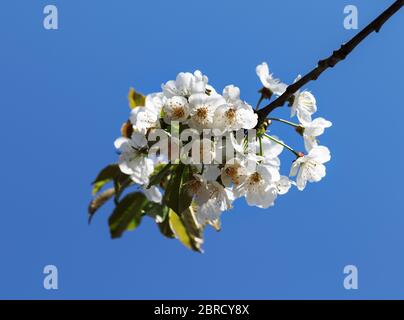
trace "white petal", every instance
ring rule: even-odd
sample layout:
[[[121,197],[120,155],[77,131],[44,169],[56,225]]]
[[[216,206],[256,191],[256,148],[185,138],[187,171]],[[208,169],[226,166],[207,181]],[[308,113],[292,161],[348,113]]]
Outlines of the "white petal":
[[[220,170],[217,165],[205,165],[204,171],[202,175],[204,179],[204,180],[209,181],[216,181],[216,180],[220,174]]]
[[[332,126],[332,123],[320,117],[315,119],[310,123],[306,125],[304,132],[305,135],[316,137],[321,135],[324,133],[324,129]]]
[[[282,152],[284,148],[281,144],[275,142],[269,139],[262,139],[262,145],[264,158],[268,159],[272,159],[278,157]],[[274,138],[277,138],[275,135]]]
[[[302,170],[300,170],[297,176],[297,177],[296,183],[298,190],[303,191],[305,189],[307,182],[307,181],[304,177],[304,171]]]
[[[130,143],[130,139],[124,137],[120,137],[118,138],[114,141],[114,145],[116,149],[123,151],[123,150],[120,149],[125,149],[125,145],[129,144]]]
[[[261,174],[263,176],[267,183],[278,181],[280,178],[280,176],[279,169],[275,167],[268,165],[262,164],[257,166],[257,172]]]
[[[257,75],[260,79],[263,85],[265,86],[267,82],[266,83],[266,79],[269,75],[269,68],[267,63],[265,62],[262,63],[256,67],[256,71]]]
[[[308,136],[304,135],[304,143],[306,151],[309,152],[311,151],[311,149],[318,145],[317,139],[313,136]]]
[[[320,163],[325,163],[329,161],[330,161],[331,157],[330,152],[328,148],[324,146],[314,146],[310,151],[308,155],[308,157]]]
[[[141,133],[137,132],[133,132],[131,139],[132,142],[135,148],[139,149],[143,148],[148,145],[146,144],[148,143],[145,135]]]
[[[326,167],[322,164],[317,164],[314,170],[311,171],[311,174],[309,179],[307,180],[310,182],[317,182],[319,181],[326,176]]]
[[[223,91],[223,97],[229,102],[235,102],[240,100],[240,90],[239,88],[234,86],[235,85],[229,85],[225,87]]]
[[[289,176],[293,177],[297,175],[300,168],[301,162],[297,160],[300,160],[298,159],[296,160],[292,163],[292,164]]]
[[[146,196],[149,201],[157,203],[161,203],[162,199],[162,194],[160,190],[157,186],[152,186],[148,189],[143,189],[144,192]]]
[[[289,178],[285,176],[281,176],[280,180],[277,183],[278,194],[282,195],[286,194],[289,190],[292,184],[292,182]]]
[[[240,128],[247,129],[253,129],[257,125],[258,119],[258,115],[255,113],[250,105],[243,103],[237,108],[237,118],[239,125]]]

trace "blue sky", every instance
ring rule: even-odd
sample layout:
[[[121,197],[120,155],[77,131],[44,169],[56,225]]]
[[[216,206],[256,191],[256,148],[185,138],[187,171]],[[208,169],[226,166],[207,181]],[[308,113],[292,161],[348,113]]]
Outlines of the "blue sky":
[[[276,75],[289,82],[299,73],[305,74],[319,60],[353,36],[356,31],[343,29],[343,7],[349,4],[358,5],[360,26],[361,28],[394,1],[320,1],[316,0],[284,1],[165,1],[27,1],[2,1],[0,12],[0,65],[1,119],[0,134],[2,145],[1,167],[0,298],[34,298],[45,299],[74,298],[173,299],[190,298],[291,299],[330,298],[356,299],[365,298],[404,298],[404,209],[402,191],[404,152],[402,145],[404,43],[402,39],[404,20],[402,11],[385,25],[379,34],[372,35],[345,61],[307,86],[317,97],[319,113],[335,124],[320,141],[332,151],[332,160],[327,167],[327,177],[321,183],[309,185],[303,193],[295,190],[278,200],[275,207],[265,210],[246,206],[242,200],[231,212],[223,214],[222,232],[207,230],[204,255],[190,252],[177,241],[164,239],[150,219],[145,219],[139,229],[118,240],[110,240],[106,218],[113,207],[108,206],[95,217],[93,225],[87,226],[86,208],[91,197],[90,183],[100,168],[116,159],[113,143],[128,112],[126,96],[129,87],[133,86],[146,94],[159,90],[161,83],[173,78],[178,72],[201,69],[218,89],[232,83],[241,88],[243,98],[255,105],[260,84],[255,74],[255,66],[265,60]],[[46,4],[56,4],[59,10],[59,31],[47,31],[42,27],[43,9]],[[47,291],[42,286],[44,265],[55,264],[59,271],[59,290]],[[347,291],[343,286],[343,267],[351,263],[359,268],[359,289]],[[297,143],[298,139],[289,131],[277,131],[286,140]],[[275,114],[287,117],[287,108]],[[292,159],[285,156],[285,168]]]

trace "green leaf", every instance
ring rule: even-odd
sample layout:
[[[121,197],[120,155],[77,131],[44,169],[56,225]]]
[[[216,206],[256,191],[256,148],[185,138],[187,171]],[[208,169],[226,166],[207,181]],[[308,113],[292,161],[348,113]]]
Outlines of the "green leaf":
[[[191,206],[188,209],[183,212],[183,216],[181,217],[174,212],[173,210],[169,209],[169,225],[175,236],[183,245],[195,251],[199,252],[203,252],[201,247],[203,243],[202,232],[197,223]]]
[[[179,195],[178,212],[181,214],[191,206],[192,200],[193,197],[190,194],[185,184],[186,182],[190,181],[193,175],[191,168],[188,166],[183,170],[182,177],[181,186],[179,190]]]
[[[175,238],[175,235],[172,230],[170,226],[168,215],[165,220],[160,223],[157,223],[159,230],[165,237],[170,238]]]
[[[170,209],[169,212],[169,224],[177,239],[184,245],[190,249],[192,249],[191,240],[191,239],[188,234],[183,223],[182,223],[181,219],[174,211]]]
[[[150,177],[149,182],[148,188],[152,187],[151,186],[159,184],[165,177],[169,174],[172,167],[172,164],[167,164],[165,165],[158,165],[153,172]]]
[[[165,220],[168,214],[169,207],[162,205],[158,203],[150,202],[149,202],[144,206],[143,210],[146,214],[152,218],[157,222],[160,222]]]
[[[204,226],[200,226],[197,221],[196,218],[195,214],[196,214],[192,206],[191,206],[182,212],[182,216],[181,217],[184,224],[187,230],[187,231],[193,239],[198,239],[200,240],[195,240],[195,242],[202,241],[203,237],[203,230]]]
[[[92,192],[93,195],[96,195],[106,183],[115,179],[121,174],[122,174],[117,164],[110,164],[101,170],[94,181],[92,183],[93,187]]]
[[[114,200],[117,205],[119,202],[120,197],[126,188],[133,184],[133,182],[129,175],[122,179],[114,179],[115,196]]]
[[[94,215],[99,208],[106,203],[109,199],[113,197],[115,193],[115,189],[113,188],[109,188],[93,199],[90,203],[88,209],[89,217],[88,222],[91,223],[91,221]]]
[[[145,106],[145,96],[140,93],[136,92],[134,88],[130,88],[128,96],[129,104],[129,105],[131,109],[141,106]]]
[[[192,196],[186,191],[184,184],[189,180],[192,175],[192,173],[189,166],[185,166],[184,164],[178,164],[176,170],[172,174],[170,179],[167,185],[164,200],[167,206],[176,212],[180,214],[191,205],[192,200]]]
[[[136,228],[140,223],[142,218],[143,213],[142,209],[147,204],[147,200],[144,194],[139,192],[134,192],[125,196],[118,204],[109,219],[110,232],[112,238],[116,238],[121,237],[124,231],[128,230],[132,230]]]
[[[175,236],[169,224],[168,213],[169,213],[169,209],[167,206],[156,203],[150,202],[144,207],[143,211],[155,221],[161,233],[166,237],[171,238],[175,238]]]

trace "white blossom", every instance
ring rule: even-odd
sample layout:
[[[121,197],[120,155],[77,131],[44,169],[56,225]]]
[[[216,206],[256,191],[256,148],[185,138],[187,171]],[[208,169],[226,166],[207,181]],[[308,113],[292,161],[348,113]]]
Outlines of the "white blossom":
[[[291,186],[295,184],[295,183],[286,176],[281,176],[279,180],[275,183],[277,190],[278,195],[283,195],[287,193],[290,190]]]
[[[272,177],[272,181],[278,181],[280,178],[280,174],[279,172],[281,163],[280,162],[279,156],[282,152],[284,148],[281,144],[275,142],[264,137],[261,140],[261,145],[258,145],[260,149],[262,145],[262,155],[264,158],[262,164],[266,166]]]
[[[323,134],[326,127],[327,128],[328,128],[332,126],[331,122],[325,119],[320,117],[321,118],[317,118],[310,122],[307,122],[304,127],[303,134],[304,141],[306,150],[309,151],[315,146],[318,145],[317,138],[319,136]]]
[[[216,109],[214,117],[214,127],[219,129],[223,131],[231,131],[243,129],[251,129],[255,127],[259,118],[250,105],[240,99],[240,92],[239,88],[232,85],[226,87],[223,91],[223,96],[226,102],[226,104],[221,105]]]
[[[215,146],[215,142],[208,138],[203,138],[201,139],[197,138],[184,145],[181,149],[181,156],[184,163],[197,165],[206,164],[211,164],[215,158],[215,154],[216,150]]]
[[[246,178],[248,173],[244,161],[238,158],[233,158],[228,161],[224,166],[221,171],[221,180],[224,185],[228,187],[232,184],[236,186],[242,183]]]
[[[177,75],[176,80],[171,80],[162,86],[163,91],[166,97],[181,96],[188,98],[191,95],[197,93],[205,93],[206,87],[208,80],[209,79],[198,70],[192,74],[188,72],[182,72]]]
[[[312,115],[317,111],[316,99],[308,90],[298,91],[294,94],[291,109],[291,116],[297,116],[300,125],[281,119],[274,119],[292,126],[302,135],[307,155],[293,149],[294,144],[284,143],[281,138],[269,135],[261,131],[259,137],[250,137],[258,123],[258,115],[249,104],[240,98],[240,89],[233,85],[226,86],[220,95],[208,82],[208,78],[198,70],[193,73],[185,72],[179,73],[176,78],[162,85],[162,92],[146,95],[145,105],[133,108],[129,117],[130,123],[126,123],[122,132],[123,137],[116,139],[115,144],[119,154],[118,164],[121,171],[130,176],[133,182],[137,184],[150,202],[166,205],[163,195],[164,190],[158,184],[149,186],[150,177],[157,166],[168,169],[162,173],[162,182],[176,178],[177,171],[165,164],[182,162],[192,174],[181,176],[180,191],[183,186],[192,198],[198,225],[216,224],[223,212],[232,208],[232,203],[237,198],[244,196],[248,205],[267,208],[273,205],[278,195],[285,195],[294,185],[300,190],[304,189],[307,183],[320,181],[326,174],[325,163],[331,159],[330,152],[327,147],[318,145],[317,137],[333,124],[323,118],[312,119]],[[267,63],[264,62],[256,67],[256,72],[265,88],[271,91],[274,95],[281,96],[288,86],[270,73]],[[293,162],[290,172],[290,177],[296,177],[296,182],[281,174],[281,163],[280,156],[284,150],[292,152],[299,157]],[[160,216],[156,216],[156,222],[162,222]],[[177,126],[174,121],[182,124]]]
[[[290,176],[297,176],[296,184],[299,190],[303,190],[306,186],[307,182],[317,182],[324,178],[326,174],[326,169],[324,163],[328,162],[331,158],[329,149],[324,146],[314,146],[307,155],[300,157],[293,162],[290,174]]]
[[[215,112],[218,107],[226,104],[226,102],[222,96],[217,94],[213,94],[209,95],[202,93],[197,93],[199,94],[194,94],[189,97],[190,119],[188,123],[190,127],[198,130],[209,129],[213,129],[213,123]]]
[[[304,125],[311,122],[312,118],[311,119],[312,114],[316,112],[317,110],[316,100],[314,96],[311,92],[305,90],[300,92],[300,91],[296,92],[294,96],[294,100],[291,109],[291,117],[297,116],[300,122]]]
[[[236,197],[245,196],[248,205],[252,206],[256,206],[262,208],[267,208],[273,205],[278,193],[276,186],[274,183],[272,175],[268,167],[267,166],[258,164],[255,170],[249,174],[245,180],[239,185],[234,188],[234,193]]]
[[[223,211],[226,211],[232,208],[233,195],[231,191],[215,181],[207,181],[200,175],[195,174],[193,179],[188,185],[190,194],[195,197],[195,200],[199,207],[197,213],[196,217],[199,224],[203,225],[208,222],[213,222],[218,219]]]
[[[157,142],[151,145],[149,149],[148,154],[149,158],[153,160],[156,165],[161,163],[166,164],[170,162],[174,162],[179,158],[182,145],[181,141],[176,137],[170,136],[167,132],[160,129],[150,129],[148,136],[149,143]]]
[[[171,121],[174,121],[183,122],[188,118],[189,114],[189,107],[187,99],[181,96],[173,96],[166,101],[163,107],[164,119],[165,123],[171,124]]]
[[[268,89],[273,93],[278,96],[282,95],[286,90],[288,86],[284,83],[283,83],[278,79],[277,79],[272,76],[274,75],[269,73],[269,68],[266,62],[262,63],[256,67],[256,72],[263,86]]]
[[[114,143],[120,154],[118,162],[120,170],[124,173],[131,176],[131,179],[136,183],[143,185],[148,184],[150,176],[154,169],[154,165],[153,160],[147,157],[147,142],[146,137],[142,134],[135,131],[130,139],[122,137],[118,138]]]
[[[141,107],[136,107],[131,111],[130,120],[135,130],[146,134],[147,130],[151,128],[156,128],[160,127],[159,123],[160,113],[166,98],[164,97],[162,93],[155,93],[146,96],[145,102],[145,106]]]

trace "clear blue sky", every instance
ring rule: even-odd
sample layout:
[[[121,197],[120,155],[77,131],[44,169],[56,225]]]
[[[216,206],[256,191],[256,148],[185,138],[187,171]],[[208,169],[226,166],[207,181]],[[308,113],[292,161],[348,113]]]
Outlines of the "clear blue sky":
[[[278,200],[275,207],[265,210],[249,207],[241,200],[233,211],[223,214],[223,231],[207,231],[204,255],[191,252],[176,241],[162,238],[151,219],[145,219],[138,230],[114,241],[110,240],[106,218],[113,207],[106,208],[95,217],[93,225],[88,226],[86,212],[90,196],[90,183],[100,168],[116,159],[113,142],[128,114],[127,91],[131,85],[145,93],[158,91],[161,83],[175,77],[178,72],[201,69],[218,89],[232,82],[240,87],[244,98],[254,104],[260,84],[255,74],[255,65],[266,60],[275,74],[290,83],[298,73],[304,73],[357,32],[343,29],[343,7],[353,3],[359,8],[359,26],[362,27],[394,1],[320,1],[316,0],[254,1],[95,1],[34,1],[11,0],[0,3],[1,171],[0,298],[174,298],[347,298],[404,298],[404,220],[403,187],[404,174],[403,125],[404,12],[398,13],[379,33],[371,36],[345,61],[308,86],[317,97],[320,114],[335,123],[321,141],[330,148],[333,158],[327,167],[328,175],[321,183],[309,185],[305,192],[293,191]],[[43,7],[47,4],[57,4],[59,11],[59,31],[47,31],[42,27]],[[55,264],[59,270],[59,291],[48,291],[43,288],[43,266]],[[359,290],[346,291],[343,286],[343,267],[350,263],[359,268]],[[293,144],[298,141],[292,132],[283,130],[278,133]],[[277,115],[288,116],[286,108]],[[286,167],[292,159],[285,157]]]

